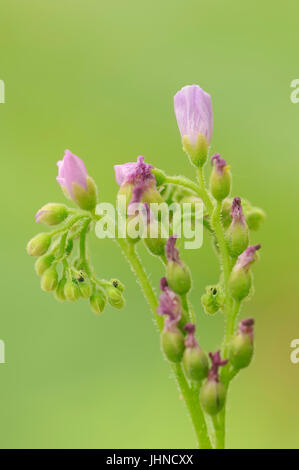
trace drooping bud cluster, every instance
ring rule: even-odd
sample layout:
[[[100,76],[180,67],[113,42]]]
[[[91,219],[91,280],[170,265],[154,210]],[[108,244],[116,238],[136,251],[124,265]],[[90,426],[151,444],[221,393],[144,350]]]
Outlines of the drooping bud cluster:
[[[97,279],[93,269],[86,257],[86,241],[87,233],[94,220],[93,212],[97,201],[97,190],[93,180],[88,176],[83,160],[66,150],[63,160],[58,162],[59,172],[57,180],[67,197],[75,202],[84,212],[68,208],[64,204],[56,203],[49,203],[43,206],[36,214],[36,222],[51,226],[59,226],[51,232],[38,234],[26,244],[28,254],[38,258],[35,264],[36,273],[41,277],[41,288],[47,292],[53,292],[57,300],[75,302],[80,298],[89,299],[91,309],[96,313],[102,313],[107,301],[114,307],[119,309],[124,306],[123,290],[124,286],[117,280],[106,281]],[[79,240],[79,259],[76,255],[75,244]]]
[[[222,360],[220,354],[220,350],[215,353],[208,353],[212,364],[209,371],[207,380],[202,387],[200,393],[200,397],[202,405],[207,413],[213,415],[217,414],[222,408],[225,402],[226,394],[226,388],[220,380],[219,373],[219,367],[224,366],[228,363],[228,360]]]
[[[230,344],[229,355],[229,359],[235,369],[239,369],[247,367],[250,363],[252,359],[254,347],[254,318],[248,318],[243,320],[239,324],[238,331],[232,340]]]

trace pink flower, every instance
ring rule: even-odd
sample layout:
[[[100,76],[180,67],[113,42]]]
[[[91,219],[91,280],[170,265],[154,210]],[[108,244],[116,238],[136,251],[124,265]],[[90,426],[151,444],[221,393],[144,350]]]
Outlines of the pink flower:
[[[154,176],[152,175],[151,171],[154,167],[151,165],[144,162],[144,156],[139,156],[136,162],[130,162],[120,165],[114,165],[115,175],[116,181],[119,186],[129,183],[133,184],[134,186],[145,185],[150,181],[154,180]]]
[[[241,203],[241,199],[239,197],[235,197],[232,203],[230,215],[232,219],[232,224],[234,225],[238,223],[239,223],[244,226],[246,222],[245,223],[245,218],[243,212]]]
[[[167,315],[164,325],[165,330],[171,331],[176,328],[181,318],[181,303],[179,298],[169,287],[167,281],[164,276],[160,281],[160,288],[162,292],[159,299],[159,305],[156,312],[160,315]]]
[[[85,166],[82,160],[77,156],[73,154],[68,150],[66,150],[64,156],[63,160],[57,162],[58,172],[57,181],[64,190],[66,190],[70,197],[74,200],[73,185],[74,183],[80,186],[85,190],[87,190],[87,180],[88,174]]]
[[[199,134],[202,134],[206,138],[208,145],[210,144],[213,128],[213,118],[211,100],[210,95],[203,90],[198,85],[184,86],[174,97],[174,108],[178,126],[182,137],[188,136],[191,144],[195,145]]]

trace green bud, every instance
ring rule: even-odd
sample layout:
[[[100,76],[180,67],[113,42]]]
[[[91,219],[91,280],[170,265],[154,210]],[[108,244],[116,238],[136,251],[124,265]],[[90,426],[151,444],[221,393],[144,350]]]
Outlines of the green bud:
[[[79,207],[84,210],[91,211],[95,208],[97,201],[97,187],[93,179],[89,175],[86,178],[86,184],[87,188],[86,190],[80,185],[76,183],[72,183],[73,198]]]
[[[187,347],[184,352],[183,359],[183,365],[187,376],[190,380],[199,381],[203,380],[208,374],[209,365],[208,363],[208,359],[204,351],[199,347]]]
[[[264,221],[265,217],[265,213],[262,209],[258,208],[252,208],[249,212],[245,213],[247,223],[250,230],[252,230],[257,231],[260,227],[261,223]]]
[[[97,314],[101,314],[103,311],[105,307],[106,303],[106,298],[103,292],[99,290],[98,289],[90,298],[90,306],[92,311]]]
[[[41,287],[43,291],[49,292],[55,290],[58,284],[58,274],[56,268],[56,266],[50,266],[43,274],[41,280]]]
[[[183,149],[188,155],[191,161],[195,167],[202,167],[205,163],[207,159],[208,153],[208,144],[206,139],[203,134],[198,134],[197,140],[195,145],[192,145],[187,135],[183,136],[182,141],[183,145]]]
[[[201,387],[200,394],[200,399],[203,407],[206,412],[211,415],[216,415],[223,407],[225,402],[226,396],[226,389],[223,383],[219,381],[209,380]]]
[[[27,247],[27,253],[31,256],[37,257],[41,256],[47,252],[51,244],[51,235],[48,233],[39,233],[28,242]]]
[[[226,164],[225,160],[222,159],[218,153],[212,157],[211,162],[215,161],[215,165],[213,167],[210,178],[210,190],[212,194],[217,201],[221,201],[227,197],[230,194],[232,177],[231,176],[230,167]]]
[[[251,337],[248,335],[237,334],[232,340],[230,344],[229,353],[229,359],[233,366],[237,369],[245,368],[250,364],[253,354],[253,343]]]
[[[55,298],[60,301],[65,301],[66,299],[64,292],[64,290],[66,282],[67,282],[65,277],[63,277],[59,282],[55,292]]]
[[[250,271],[248,271],[241,269],[236,270],[232,270],[229,280],[229,289],[233,298],[238,301],[243,300],[249,294],[252,283],[252,279]]]
[[[36,217],[36,222],[42,223],[50,226],[59,224],[68,217],[68,211],[67,207],[63,204],[57,203],[48,203],[41,208],[37,213],[35,217]]]
[[[123,293],[125,289],[125,285],[120,281],[117,279],[111,279],[110,281],[113,286],[114,287],[119,290],[119,291]]]
[[[92,291],[91,286],[88,281],[84,281],[86,282],[79,283],[79,289],[81,297],[88,299],[91,295]]]
[[[124,308],[125,304],[125,300],[120,291],[116,288],[112,286],[113,287],[108,288],[106,294],[107,292],[108,301],[112,307],[119,309],[120,309]]]
[[[232,257],[236,257],[240,255],[247,247],[249,242],[249,233],[247,223],[243,224],[239,223],[234,224],[232,223],[228,229],[226,235],[227,242],[230,253]]]
[[[145,238],[144,237],[144,242],[149,251],[154,255],[159,256],[161,256],[165,254],[165,245],[167,240],[166,239],[161,237],[161,230],[155,226],[157,225],[155,224],[150,224],[152,225],[148,225],[147,229],[150,236]]]
[[[78,285],[76,280],[70,279],[65,283],[64,290],[64,294],[66,298],[66,300],[74,302],[75,301],[80,297],[80,293]]]
[[[207,314],[214,314],[218,312],[223,306],[224,302],[224,294],[222,288],[219,286],[207,286],[206,288],[206,292],[201,298],[201,302],[204,309]]]
[[[173,261],[169,261],[166,268],[166,275],[169,287],[175,292],[180,295],[184,295],[190,290],[191,286],[191,277],[189,269],[182,261],[178,262]]]
[[[155,203],[159,204],[164,202],[164,200],[159,191],[157,190],[156,185],[150,185],[144,192],[142,198],[142,202],[145,202],[149,204],[154,203]]]
[[[37,274],[41,276],[51,265],[55,258],[53,254],[51,253],[47,254],[46,254],[37,259],[35,263],[35,269]]]
[[[120,199],[121,197],[125,197],[126,205],[127,207],[130,202],[132,198],[133,192],[132,194],[133,189],[133,185],[130,183],[126,183],[122,185],[121,185],[118,191],[117,195],[117,199]]]
[[[184,344],[184,336],[179,329],[176,329],[172,331],[167,331],[163,330],[161,334],[161,347],[167,358],[170,362],[179,363],[182,359],[185,347]]]

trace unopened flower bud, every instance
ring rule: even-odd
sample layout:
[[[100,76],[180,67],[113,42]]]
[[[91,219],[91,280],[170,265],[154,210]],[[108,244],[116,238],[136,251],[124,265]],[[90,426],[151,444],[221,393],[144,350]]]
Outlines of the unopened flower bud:
[[[167,260],[166,275],[169,286],[172,290],[178,294],[183,295],[189,291],[191,287],[191,277],[190,272],[187,266],[180,260],[179,253],[175,246],[176,241],[176,237],[172,235],[168,240],[165,246],[165,252]]]
[[[66,299],[66,300],[74,302],[79,299],[80,295],[79,287],[78,286],[77,281],[72,279],[68,279],[64,287],[64,292]]]
[[[231,223],[231,210],[232,202],[233,200],[231,198],[227,198],[223,200],[222,205],[221,214],[221,218],[222,224],[225,229],[229,227]]]
[[[27,247],[27,253],[31,256],[37,257],[44,255],[48,250],[51,244],[51,235],[48,233],[39,233],[28,242]]]
[[[211,98],[209,94],[196,85],[184,86],[174,97],[174,108],[178,125],[182,139],[183,149],[188,155],[192,163],[197,167],[203,166],[207,159],[208,149],[212,135],[213,125],[213,120]]]
[[[151,253],[157,256],[161,256],[165,254],[165,249],[166,239],[161,237],[161,222],[157,221],[150,210],[148,203],[145,203],[143,208],[145,209],[144,217],[146,225],[147,235],[144,239],[144,242],[150,252]]]
[[[35,269],[37,274],[41,276],[51,265],[55,258],[53,254],[51,253],[47,253],[49,254],[46,254],[37,259],[35,263]]]
[[[223,290],[218,286],[207,286],[206,289],[206,293],[202,295],[201,300],[202,305],[204,309],[207,314],[214,314],[218,312],[220,308],[222,308],[224,301],[224,297]]]
[[[225,402],[226,396],[226,388],[220,380],[218,370],[220,366],[225,366],[229,360],[221,360],[220,353],[218,350],[215,354],[209,353],[212,363],[211,369],[209,371],[207,380],[201,388],[200,394],[200,398],[202,405],[204,409],[209,415],[214,415],[220,412],[223,407]]]
[[[103,291],[97,290],[90,298],[90,306],[92,311],[96,314],[101,314],[103,311],[105,307],[107,299]]]
[[[67,218],[68,214],[68,209],[64,204],[54,203],[49,203],[45,205],[36,213],[35,218],[37,223],[42,223],[49,226],[53,225],[57,225]]]
[[[195,337],[195,324],[187,323],[184,328],[187,333],[187,335],[184,341],[185,347],[183,358],[183,363],[186,374],[190,380],[199,381],[205,378],[208,374],[208,359],[205,353],[199,345]]]
[[[210,189],[212,194],[217,201],[221,201],[226,198],[229,194],[231,189],[231,176],[230,167],[227,165],[225,160],[221,158],[219,154],[215,154],[211,159],[211,164],[215,163],[212,170],[210,178]]]
[[[48,268],[43,274],[41,280],[41,287],[43,291],[49,292],[55,290],[58,284],[58,274],[56,268],[57,267],[53,265]]]
[[[86,299],[90,298],[92,291],[91,286],[88,280],[86,279],[85,279],[82,281],[78,280],[78,285],[81,297],[85,298]]]
[[[68,150],[66,150],[63,160],[57,163],[59,170],[57,180],[67,197],[71,198],[81,209],[91,211],[95,208],[97,200],[97,188],[93,179],[89,176],[82,160]]]
[[[265,218],[265,213],[262,209],[253,207],[246,213],[246,219],[249,229],[252,230],[257,231],[260,227]]]
[[[229,280],[229,288],[232,296],[235,300],[240,301],[247,297],[250,291],[252,280],[250,269],[251,264],[254,260],[255,256],[255,252],[260,249],[261,245],[254,245],[248,247],[238,258],[236,263],[232,270]]]
[[[119,309],[120,309],[124,308],[125,304],[125,300],[121,293],[118,289],[113,286],[109,288],[108,288],[106,292],[107,293],[108,301],[112,307]]]
[[[237,257],[246,249],[248,245],[249,239],[248,227],[244,216],[241,203],[241,199],[239,197],[235,197],[233,201],[230,214],[232,221],[227,231],[226,236],[229,249],[230,253],[233,257]]]
[[[180,362],[182,359],[185,347],[184,346],[184,336],[180,330],[176,327],[171,330],[163,330],[161,334],[161,346],[164,353],[169,361],[176,363]]]
[[[229,349],[229,359],[233,366],[237,369],[245,368],[250,364],[253,354],[253,334],[254,318],[243,319],[239,324],[238,331],[231,341]]]
[[[55,294],[55,298],[60,301],[65,301],[66,299],[64,291],[65,285],[67,281],[65,277],[63,277],[59,282],[56,289]]]

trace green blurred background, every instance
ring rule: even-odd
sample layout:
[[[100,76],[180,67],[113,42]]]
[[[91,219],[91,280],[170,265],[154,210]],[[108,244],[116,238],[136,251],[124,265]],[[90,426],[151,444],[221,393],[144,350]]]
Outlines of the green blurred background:
[[[93,315],[85,301],[61,304],[40,290],[32,259],[25,252],[26,243],[40,228],[34,223],[34,214],[45,202],[65,200],[56,181],[56,163],[67,147],[83,158],[91,175],[96,179],[102,200],[113,202],[117,188],[114,179],[113,164],[134,160],[140,154],[153,164],[172,174],[183,173],[191,177],[194,173],[183,153],[173,111],[173,94],[185,84],[198,83],[212,95],[215,126],[212,149],[221,153],[231,165],[234,177],[232,194],[244,196],[267,211],[268,219],[253,241],[262,243],[261,261],[255,267],[256,294],[241,314],[256,317],[256,353],[254,363],[233,382],[228,405],[228,448],[299,447],[299,366],[290,363],[290,341],[299,336],[298,293],[298,204],[299,106],[290,102],[290,82],[298,76],[298,2],[198,0],[105,1],[95,0],[2,0],[0,21],[1,41],[0,77],[6,84],[6,104],[0,104],[1,204],[1,310],[0,337],[6,344],[6,364],[0,364],[0,447],[39,447],[159,448],[187,448],[195,446],[193,431],[165,361],[161,357],[158,338],[148,308],[125,261],[112,241],[90,237],[94,263],[102,277],[119,277],[126,285],[127,307],[120,312],[108,307],[100,318]],[[200,297],[205,285],[217,281],[218,267],[207,236],[204,247],[197,252],[185,252],[184,259],[191,264],[195,282],[192,298],[199,314],[201,344],[211,351],[217,348],[222,337],[223,319],[220,315],[212,319],[205,317],[200,307]],[[155,284],[163,272],[158,262],[144,253],[145,262]]]

